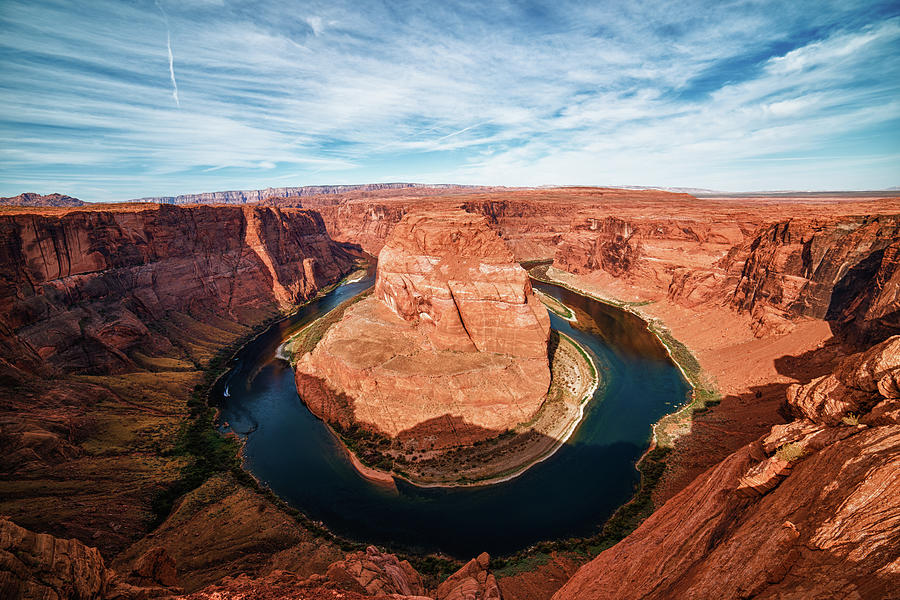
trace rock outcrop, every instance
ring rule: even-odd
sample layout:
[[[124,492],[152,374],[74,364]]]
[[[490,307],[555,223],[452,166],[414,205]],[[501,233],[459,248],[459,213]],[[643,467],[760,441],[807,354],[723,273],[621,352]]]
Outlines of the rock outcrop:
[[[897,407],[900,403],[900,336],[895,336],[846,361],[832,374],[815,379],[809,384],[791,386],[788,390],[789,404],[800,417],[829,425],[838,425],[845,419],[867,415],[864,420],[879,406],[878,415],[889,413],[888,406]]]
[[[353,552],[324,568],[324,573],[303,573],[310,565],[287,568],[270,568],[263,572],[249,573],[245,571],[222,577],[186,595],[178,585],[175,562],[163,547],[153,547],[141,556],[130,571],[120,573],[107,567],[99,551],[76,540],[61,539],[45,534],[37,534],[19,526],[4,517],[0,521],[0,596],[23,600],[149,600],[153,598],[174,598],[195,600],[262,599],[327,600],[356,600],[367,598],[398,600],[503,600],[494,576],[489,570],[489,557],[486,553],[472,560],[431,591],[427,590],[422,577],[408,562],[371,546],[363,552]],[[234,568],[248,567],[250,563],[244,562]]]
[[[37,534],[21,527],[5,518],[0,518],[0,596],[6,598],[91,600],[104,597],[108,591],[110,575],[97,548],[89,548],[77,540],[61,539],[45,534]]]
[[[411,214],[397,226],[379,255],[375,295],[400,317],[425,329],[433,349],[501,354],[528,359],[546,359],[550,320],[546,309],[533,295],[527,274],[514,260],[512,254],[497,235],[488,228],[485,217],[460,211]]]
[[[767,436],[739,450],[701,476],[652,515],[630,536],[586,565],[554,596],[554,600],[620,598],[774,598],[778,597],[855,598],[891,597],[900,578],[897,564],[900,541],[900,426],[897,410],[874,410],[897,405],[897,379],[900,374],[899,335],[868,351],[848,357],[831,377],[833,386],[816,381],[792,391],[789,404],[805,418],[773,428]],[[866,393],[867,401],[846,403],[847,386]]]
[[[344,560],[333,563],[326,572],[326,577],[330,583],[349,585],[348,590],[370,595],[393,594],[408,596],[424,596],[425,590],[421,577],[407,561],[398,559],[395,555],[382,552],[370,545],[365,552],[356,552],[347,555]]]
[[[501,600],[501,593],[494,576],[489,570],[490,557],[487,553],[483,553],[476,558],[471,560],[458,571],[452,575],[439,586],[435,593],[435,600]]]
[[[460,211],[411,213],[400,222],[380,253],[375,295],[349,308],[341,321],[331,328],[313,351],[302,357],[297,364],[297,382],[300,395],[314,413],[345,428],[358,424],[388,436],[411,441],[419,448],[441,448],[493,437],[532,417],[542,404],[550,382],[547,348],[550,321],[546,310],[533,296],[528,277],[483,218]]]
[[[273,208],[132,206],[53,213],[0,215],[0,344],[1,358],[15,367],[53,372],[105,373],[134,368],[135,352],[150,357],[171,352],[172,342],[164,330],[173,312],[202,319],[213,315],[248,324],[278,309],[308,298],[349,268],[353,260],[329,238],[319,215],[309,211]]]

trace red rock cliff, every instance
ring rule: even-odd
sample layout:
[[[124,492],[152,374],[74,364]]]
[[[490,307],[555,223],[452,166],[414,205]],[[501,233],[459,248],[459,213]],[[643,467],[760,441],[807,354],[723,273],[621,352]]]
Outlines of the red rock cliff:
[[[311,211],[248,207],[184,207],[129,205],[97,209],[0,215],[0,332],[2,359],[21,368],[68,372],[105,373],[131,366],[131,352],[137,350],[148,355],[172,350],[159,326],[172,311],[204,318],[213,314],[249,324],[279,308],[306,299],[349,268],[352,259],[328,237],[320,216]]]
[[[786,320],[801,316],[825,319],[833,323],[836,330],[858,339],[877,341],[900,329],[900,215],[823,219],[791,219],[761,226],[747,244],[734,250],[722,264],[739,278],[733,291],[732,306],[751,313],[759,324],[777,327]]]
[[[526,358],[546,358],[549,329],[549,320],[546,309],[533,295],[528,275],[514,260],[512,254],[499,237],[488,227],[486,217],[458,211],[409,214],[394,230],[380,253],[375,294],[401,318],[427,328],[430,341],[436,350],[491,352]]]

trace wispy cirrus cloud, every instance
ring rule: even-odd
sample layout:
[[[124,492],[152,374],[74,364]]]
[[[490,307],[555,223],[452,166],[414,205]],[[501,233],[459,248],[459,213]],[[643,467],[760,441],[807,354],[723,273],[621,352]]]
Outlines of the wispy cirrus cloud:
[[[180,104],[178,96],[178,90],[174,67],[174,56],[172,48],[171,35],[168,16],[163,7],[158,0],[156,0],[155,3],[163,17],[166,27],[166,34],[168,59],[170,79],[172,84],[172,93],[176,106],[180,107]]]
[[[524,185],[549,183],[680,185],[734,189],[787,188],[866,188],[895,185],[900,166],[900,9],[892,2],[810,2],[715,5],[698,1],[621,3],[474,3],[246,2],[235,0],[131,4],[100,0],[73,6],[49,0],[10,1],[0,10],[0,101],[0,193],[64,191],[90,199],[112,199],[236,188],[402,179]],[[177,80],[172,47],[178,48]]]

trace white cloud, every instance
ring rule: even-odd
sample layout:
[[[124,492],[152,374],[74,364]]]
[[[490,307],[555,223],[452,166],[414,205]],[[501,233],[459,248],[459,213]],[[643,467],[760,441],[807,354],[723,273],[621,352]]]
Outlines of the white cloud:
[[[842,139],[900,118],[900,68],[896,63],[900,20],[843,28],[753,67],[745,67],[689,94],[711,72],[794,32],[787,19],[749,8],[735,15],[686,3],[682,14],[653,5],[561,5],[552,27],[540,19],[523,26],[517,3],[482,6],[472,13],[438,4],[399,15],[373,5],[310,2],[300,11],[270,2],[249,7],[226,3],[166,3],[178,64],[170,63],[160,42],[167,29],[150,7],[95,2],[82,16],[61,5],[9,2],[0,25],[0,49],[8,49],[0,91],[4,116],[23,125],[0,130],[2,185],[15,188],[52,168],[55,181],[82,185],[91,169],[115,197],[221,188],[234,180],[239,187],[325,172],[340,180],[440,177],[477,183],[603,183],[712,186],[713,181],[743,182],[758,176],[741,162],[774,155],[819,155]],[[830,9],[834,23],[843,24],[842,9],[832,6],[790,17],[804,23]],[[884,178],[891,163],[872,158],[858,171]],[[109,173],[139,173],[107,186]],[[175,66],[181,111],[172,103]],[[827,176],[855,178],[847,169],[831,170]],[[787,172],[773,168],[773,182]],[[884,148],[866,155],[891,156]],[[706,19],[688,18],[703,9]]]

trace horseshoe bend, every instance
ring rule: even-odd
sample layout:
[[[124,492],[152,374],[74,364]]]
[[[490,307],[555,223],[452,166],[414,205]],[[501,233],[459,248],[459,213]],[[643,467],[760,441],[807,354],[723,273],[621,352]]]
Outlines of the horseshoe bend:
[[[115,1],[2,0],[0,23],[0,600],[900,600],[900,4],[896,0],[704,2],[652,0],[446,2],[269,0]]]
[[[379,253],[374,294],[351,306],[315,347],[297,360],[297,390],[308,407],[348,436],[351,430],[362,439],[353,441],[372,463],[399,463],[394,470],[420,484],[481,482],[517,471],[562,443],[581,417],[581,403],[591,397],[596,386],[594,367],[573,340],[555,335],[552,345],[549,314],[533,292],[528,276],[485,217],[458,210],[411,211],[396,225]],[[475,453],[474,445],[489,442],[491,453],[482,450],[469,460],[463,455]],[[377,452],[378,441],[385,438],[393,442],[388,452]],[[566,370],[574,374],[571,382],[562,383]],[[551,364],[558,382],[551,387]]]

